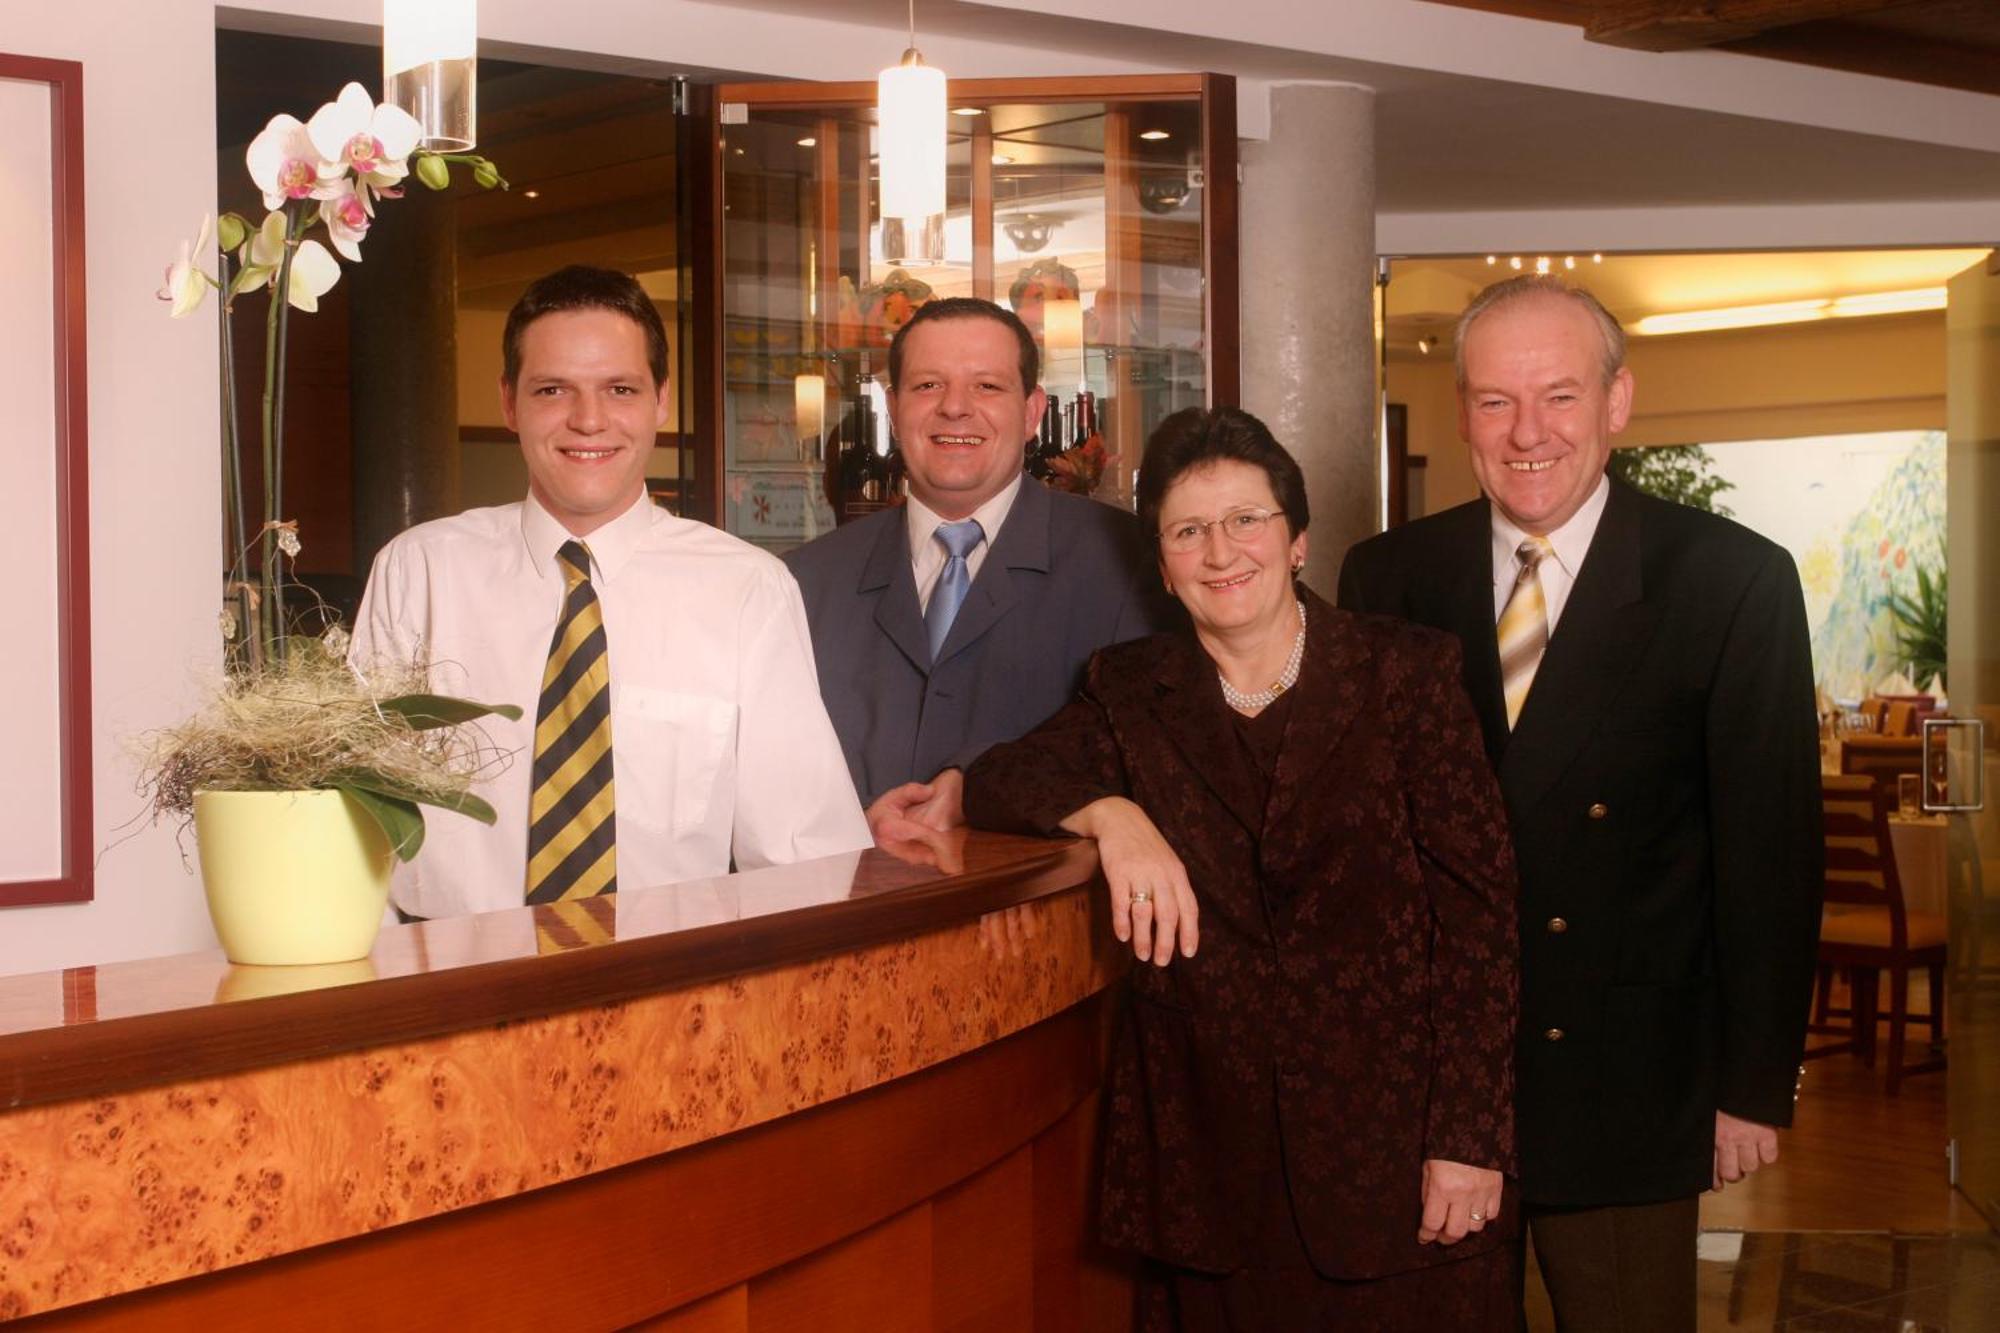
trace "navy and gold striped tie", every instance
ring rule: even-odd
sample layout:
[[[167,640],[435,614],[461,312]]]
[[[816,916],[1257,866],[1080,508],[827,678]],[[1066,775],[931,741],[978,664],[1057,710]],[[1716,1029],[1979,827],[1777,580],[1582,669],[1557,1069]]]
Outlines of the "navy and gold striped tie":
[[[550,650],[537,711],[527,853],[526,900],[533,905],[616,892],[615,810],[607,649],[600,604],[590,580],[590,554],[582,543],[571,540],[556,553],[568,590]]]

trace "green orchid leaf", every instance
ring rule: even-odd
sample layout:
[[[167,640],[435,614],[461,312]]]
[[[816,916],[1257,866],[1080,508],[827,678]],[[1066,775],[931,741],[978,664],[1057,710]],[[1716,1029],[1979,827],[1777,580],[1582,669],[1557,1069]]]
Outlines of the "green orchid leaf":
[[[383,711],[400,717],[414,730],[425,730],[461,724],[489,715],[497,715],[516,721],[523,715],[519,706],[509,704],[491,705],[454,697],[427,693],[416,693],[380,700],[379,706]]]
[[[497,821],[497,813],[489,803],[472,792],[468,791],[461,794],[451,802],[435,801],[427,802],[475,819],[489,827]]]
[[[333,784],[372,817],[385,834],[396,857],[405,862],[412,860],[423,844],[425,833],[423,817],[415,802],[407,798],[389,795],[352,782],[341,781]]]
[[[497,820],[497,814],[488,802],[469,790],[448,796],[416,789],[372,769],[346,769],[336,776],[334,783],[343,789],[362,788],[387,799],[403,802],[421,819],[421,811],[415,808],[419,805],[427,805],[465,815],[490,826]]]

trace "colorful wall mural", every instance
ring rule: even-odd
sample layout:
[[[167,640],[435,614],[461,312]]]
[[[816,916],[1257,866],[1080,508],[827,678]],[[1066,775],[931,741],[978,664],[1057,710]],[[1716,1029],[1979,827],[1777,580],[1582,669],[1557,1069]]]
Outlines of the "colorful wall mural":
[[[1804,588],[1817,678],[1825,691],[1835,699],[1857,700],[1906,666],[1889,597],[1917,598],[1919,569],[1935,580],[1942,574],[1945,536],[1945,439],[1942,431],[1902,431],[1851,435],[1734,442],[1701,446],[1714,473],[1731,483],[1719,499],[1737,520],[1783,545],[1797,562]]]

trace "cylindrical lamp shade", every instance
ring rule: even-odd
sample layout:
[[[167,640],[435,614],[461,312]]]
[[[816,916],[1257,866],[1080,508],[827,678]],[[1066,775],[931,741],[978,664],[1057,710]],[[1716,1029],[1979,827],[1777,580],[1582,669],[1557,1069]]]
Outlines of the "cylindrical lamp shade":
[[[383,0],[383,30],[384,100],[410,113],[423,129],[419,147],[436,152],[468,152],[476,143],[476,0]]]
[[[1083,309],[1080,301],[1072,299],[1054,299],[1043,302],[1042,314],[1045,349],[1049,352],[1080,350],[1083,345]]]
[[[812,457],[809,448],[817,443],[824,430],[826,390],[826,378],[819,374],[800,374],[795,377],[795,430],[802,457]]]
[[[923,64],[913,49],[902,64],[881,71],[878,83],[878,134],[883,258],[889,262],[941,263],[944,258],[944,217],[946,209],[947,88],[944,72]]]

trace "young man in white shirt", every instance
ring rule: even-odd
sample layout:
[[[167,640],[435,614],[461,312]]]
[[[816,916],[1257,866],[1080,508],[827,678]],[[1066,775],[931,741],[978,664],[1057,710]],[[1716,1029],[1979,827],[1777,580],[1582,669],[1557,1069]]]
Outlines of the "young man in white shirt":
[[[795,582],[777,559],[707,525],[670,516],[646,495],[646,464],[668,411],[665,334],[656,308],[629,275],[575,265],[537,280],[508,315],[501,394],[507,425],[517,432],[531,480],[527,500],[421,524],[396,537],[376,558],[358,617],[352,660],[427,660],[436,691],[523,707],[522,720],[487,719],[485,733],[512,761],[477,784],[499,816],[492,829],[450,814],[433,814],[423,852],[396,877],[396,906],[413,918],[461,914],[674,882],[860,849],[871,841],[837,740],[819,697],[804,611]],[[587,657],[595,676],[580,718],[553,717]]]

